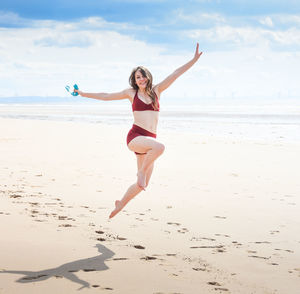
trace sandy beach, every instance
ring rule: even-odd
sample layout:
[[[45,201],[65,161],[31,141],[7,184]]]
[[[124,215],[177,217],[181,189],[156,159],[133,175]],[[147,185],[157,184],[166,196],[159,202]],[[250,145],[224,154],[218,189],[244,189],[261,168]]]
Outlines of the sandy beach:
[[[125,142],[129,126],[107,126],[99,124],[34,120],[0,119],[0,293],[49,293],[184,294],[206,293],[279,294],[300,294],[300,185],[299,176],[300,148],[298,144],[233,140],[160,130],[158,138],[166,145],[165,153],[157,161],[149,187],[128,204],[115,218],[109,220],[108,216],[114,207],[114,201],[121,198],[128,186],[136,181],[136,166],[135,155],[128,150]]]

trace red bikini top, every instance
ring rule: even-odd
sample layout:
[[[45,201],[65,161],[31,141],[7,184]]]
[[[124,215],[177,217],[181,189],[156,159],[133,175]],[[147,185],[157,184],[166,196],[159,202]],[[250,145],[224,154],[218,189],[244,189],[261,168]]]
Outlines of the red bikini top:
[[[148,110],[152,111],[159,111],[159,102],[156,95],[155,94],[157,101],[158,105],[158,109],[156,110],[154,108],[152,104],[153,103],[148,104],[142,101],[138,96],[138,92],[137,90],[133,100],[132,107],[132,111],[144,111]]]

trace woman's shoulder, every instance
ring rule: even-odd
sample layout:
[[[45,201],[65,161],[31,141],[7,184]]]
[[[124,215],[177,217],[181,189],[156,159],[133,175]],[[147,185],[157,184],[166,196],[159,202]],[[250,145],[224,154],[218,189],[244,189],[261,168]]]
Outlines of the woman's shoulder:
[[[124,91],[130,99],[131,101],[132,102],[136,93],[136,90],[132,88],[127,88],[129,89],[125,89]]]
[[[154,93],[155,93],[158,98],[159,100],[160,98],[160,93],[158,87],[158,85],[153,85],[152,89]]]

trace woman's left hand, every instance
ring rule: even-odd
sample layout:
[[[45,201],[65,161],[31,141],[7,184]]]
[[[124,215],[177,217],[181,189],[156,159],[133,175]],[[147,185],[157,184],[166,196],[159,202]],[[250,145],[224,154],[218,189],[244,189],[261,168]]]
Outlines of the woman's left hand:
[[[195,53],[194,58],[196,61],[199,59],[203,52],[199,52],[199,43],[197,43],[196,49]]]

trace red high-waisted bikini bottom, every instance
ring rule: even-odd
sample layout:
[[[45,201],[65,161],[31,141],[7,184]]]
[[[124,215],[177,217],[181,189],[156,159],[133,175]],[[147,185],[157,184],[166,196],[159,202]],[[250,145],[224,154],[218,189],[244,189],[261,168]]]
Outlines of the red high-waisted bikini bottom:
[[[150,132],[134,124],[133,125],[127,136],[127,146],[135,137],[140,136],[147,136],[151,137],[156,138],[156,134]],[[145,153],[140,153],[134,152],[137,154],[143,154]]]

